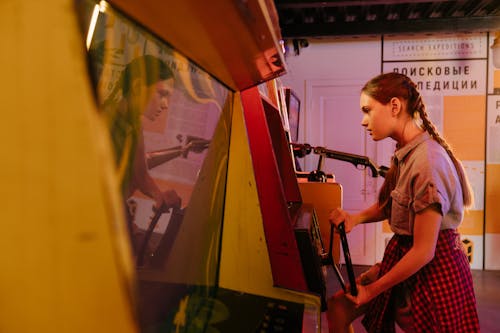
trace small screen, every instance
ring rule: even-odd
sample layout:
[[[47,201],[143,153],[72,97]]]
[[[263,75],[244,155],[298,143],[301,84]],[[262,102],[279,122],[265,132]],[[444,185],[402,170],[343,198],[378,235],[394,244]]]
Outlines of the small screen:
[[[290,140],[295,143],[298,142],[299,121],[300,117],[300,101],[295,93],[289,88],[285,88],[286,103],[287,107],[288,116],[290,131]]]

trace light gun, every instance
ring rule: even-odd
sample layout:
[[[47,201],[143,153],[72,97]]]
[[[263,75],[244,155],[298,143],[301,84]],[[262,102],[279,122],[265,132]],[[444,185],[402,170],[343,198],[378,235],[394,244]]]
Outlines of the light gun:
[[[360,165],[367,167],[371,170],[372,177],[376,177],[378,176],[385,177],[387,172],[388,168],[384,166],[380,167],[372,161],[369,157],[355,154],[337,151],[328,149],[324,147],[314,147],[314,153],[329,158],[343,161],[348,162],[352,164],[356,167]]]

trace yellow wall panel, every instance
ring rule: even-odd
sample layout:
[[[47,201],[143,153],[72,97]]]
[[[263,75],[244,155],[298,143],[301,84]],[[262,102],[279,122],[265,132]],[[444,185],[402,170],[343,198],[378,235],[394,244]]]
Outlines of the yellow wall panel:
[[[486,167],[486,210],[485,208],[486,216],[485,214],[486,222],[486,233],[500,233],[500,211],[499,207],[500,199],[500,164],[487,164]]]
[[[484,148],[485,144],[485,134],[486,100],[485,96],[444,96],[443,134],[447,141],[455,151],[459,159],[464,160],[485,160]]]
[[[483,231],[484,211],[480,210],[470,210],[465,212],[464,217],[462,223],[459,228],[459,232],[462,234],[473,235],[482,235]]]
[[[494,70],[493,73],[493,88],[500,89],[500,70]]]

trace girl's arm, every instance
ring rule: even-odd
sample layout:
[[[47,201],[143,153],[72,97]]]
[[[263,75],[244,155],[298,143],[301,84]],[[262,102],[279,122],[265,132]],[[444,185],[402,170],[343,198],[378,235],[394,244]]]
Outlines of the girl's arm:
[[[135,185],[142,193],[152,198],[155,202],[155,209],[162,210],[167,210],[172,207],[180,207],[181,203],[181,199],[174,190],[170,190],[162,191],[151,176],[147,167],[145,156],[144,138],[143,137],[142,130],[136,148],[136,154],[134,158],[134,169],[132,178]]]
[[[364,286],[358,286],[361,288],[357,297],[353,297],[352,300],[359,305],[366,303],[381,293],[388,289],[405,280],[414,274],[433,259],[441,224],[442,216],[439,209],[436,205],[432,205],[415,215],[413,246],[392,269],[379,279],[371,284]]]

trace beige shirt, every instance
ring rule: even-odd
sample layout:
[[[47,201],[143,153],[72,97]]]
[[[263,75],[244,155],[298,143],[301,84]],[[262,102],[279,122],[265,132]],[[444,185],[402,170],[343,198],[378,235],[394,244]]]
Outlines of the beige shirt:
[[[416,214],[435,203],[439,205],[443,217],[440,230],[457,228],[463,218],[463,203],[461,185],[454,165],[444,148],[431,138],[429,134],[426,132],[418,136],[401,148],[396,150],[394,158],[398,168],[398,179],[395,189],[391,192],[392,202],[390,225],[393,232],[404,235],[412,235],[415,217]]]

